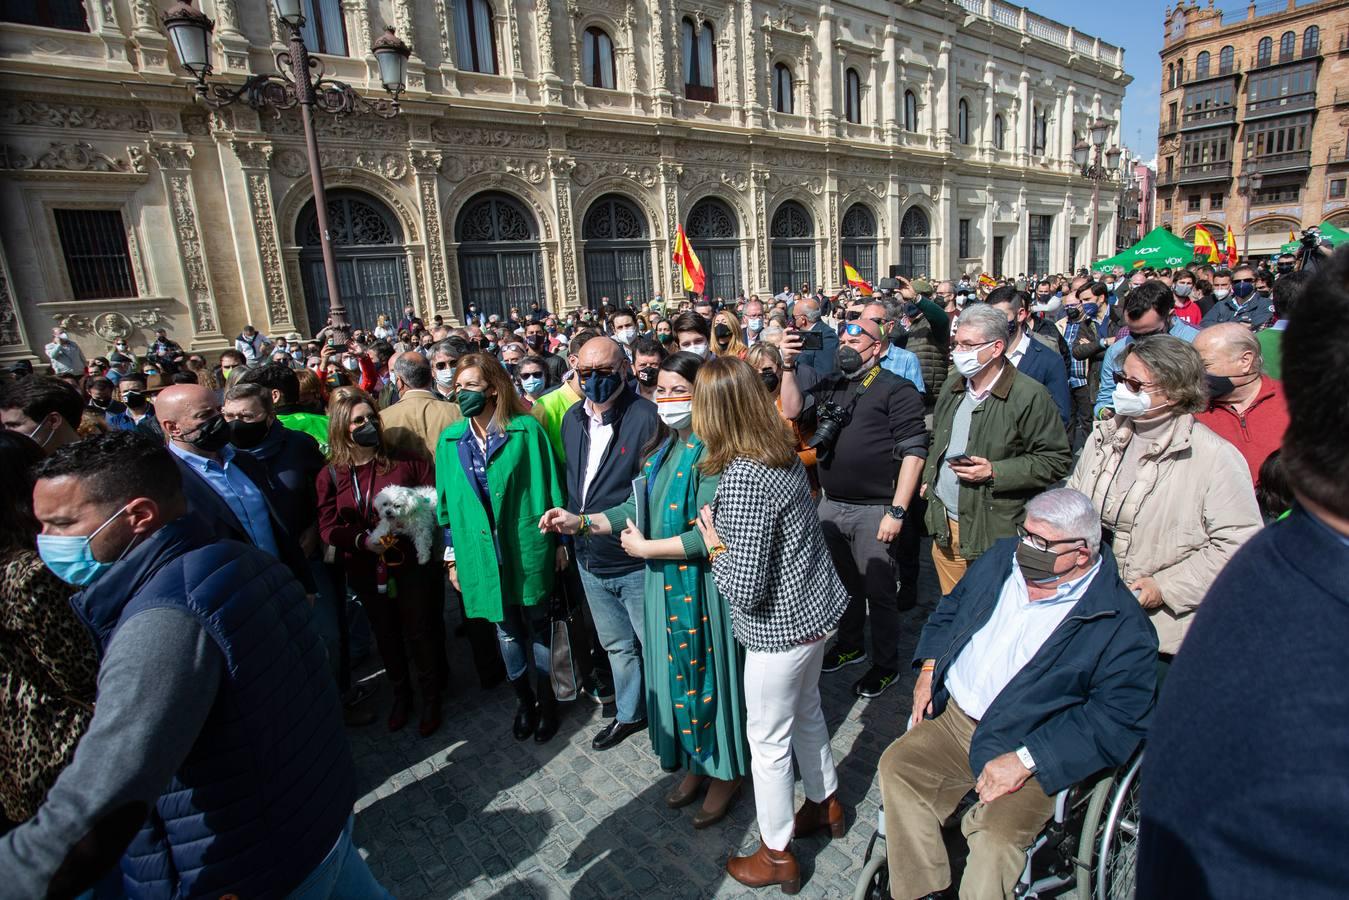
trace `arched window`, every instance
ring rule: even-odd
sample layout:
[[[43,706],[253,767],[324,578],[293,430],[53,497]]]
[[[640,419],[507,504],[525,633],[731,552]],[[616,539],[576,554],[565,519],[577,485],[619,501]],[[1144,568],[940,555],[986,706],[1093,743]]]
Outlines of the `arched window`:
[[[770,231],[770,241],[772,285],[816,284],[814,266],[815,251],[813,221],[809,212],[799,203],[789,200],[782,203],[772,217]]]
[[[918,111],[916,97],[912,91],[906,90],[904,94],[903,122],[905,131],[914,132],[918,131]]]
[[[608,194],[596,200],[584,217],[582,228],[587,292],[591,306],[598,309],[601,297],[631,297],[640,302],[648,300],[651,292],[650,255],[646,217],[631,199],[617,194]]]
[[[962,144],[970,144],[969,116],[969,106],[966,100],[962,98],[958,101],[957,116],[957,140]]]
[[[845,83],[845,116],[848,122],[859,124],[861,120],[861,85],[860,76],[856,69],[851,67],[846,70]]]
[[[1195,77],[1200,79],[1208,77],[1210,64],[1210,53],[1206,50],[1200,52],[1196,58]]]
[[[1175,77],[1175,68],[1174,64],[1168,64],[1167,69],[1167,86],[1168,90],[1176,88]]]
[[[993,125],[993,143],[996,150],[1005,150],[1005,119],[999,114],[994,116]]]
[[[327,217],[345,306],[354,322],[372,322],[381,314],[390,314],[402,309],[411,296],[408,282],[403,230],[392,211],[375,197],[360,191],[336,189],[327,194]],[[301,247],[299,260],[308,321],[311,328],[319,328],[327,318],[329,303],[324,262],[315,204],[311,198],[302,210],[297,222],[296,241]]]
[[[596,26],[591,26],[584,31],[582,67],[584,82],[591,87],[615,89],[616,83],[613,42],[609,35],[602,29]]]
[[[472,199],[457,217],[453,235],[459,243],[458,253],[462,299],[476,302],[485,313],[504,315],[511,306],[526,310],[531,303],[545,304],[542,256],[536,219],[515,197],[500,193],[484,193]]]
[[[855,203],[845,212],[841,226],[843,259],[854,267],[864,280],[875,285],[877,276],[877,224],[875,216],[865,204]]]
[[[900,231],[900,264],[901,274],[908,279],[929,274],[930,225],[928,217],[922,209],[916,206],[910,208],[903,216]]]
[[[704,267],[706,273],[705,296],[729,298],[737,295],[741,288],[739,228],[735,213],[720,199],[710,197],[699,201],[689,212],[686,231],[689,241]]]
[[[1270,64],[1273,44],[1272,38],[1265,36],[1258,42],[1256,66],[1266,66]]]
[[[1303,32],[1302,56],[1306,57],[1314,55],[1319,51],[1319,27],[1315,25],[1311,25]]]
[[[488,0],[455,0],[454,15],[458,60],[458,66],[461,70],[489,74],[498,74],[493,8]]]
[[[685,95],[687,99],[705,102],[717,102],[715,41],[712,22],[704,22],[699,29],[689,17],[682,19],[682,49],[685,84]]]
[[[1219,58],[1219,74],[1230,74],[1233,68],[1234,54],[1234,48],[1230,44],[1221,48]]]
[[[1291,60],[1294,54],[1296,39],[1294,32],[1288,31],[1281,35],[1279,50],[1279,62],[1285,62]]]
[[[792,114],[794,110],[793,82],[791,69],[784,63],[778,62],[774,68],[773,91],[774,110],[781,113]]]

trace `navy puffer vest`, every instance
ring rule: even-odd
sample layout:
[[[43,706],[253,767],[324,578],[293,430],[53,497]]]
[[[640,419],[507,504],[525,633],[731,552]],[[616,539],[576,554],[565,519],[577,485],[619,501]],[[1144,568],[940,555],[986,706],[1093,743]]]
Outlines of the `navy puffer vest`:
[[[214,706],[188,756],[157,802],[121,862],[126,890],[135,897],[283,897],[299,885],[333,847],[355,802],[354,772],[336,688],[302,588],[285,565],[248,544],[216,540],[206,522],[190,513],[165,526],[72,601],[104,652],[119,626],[141,611],[170,606],[195,616],[225,654],[225,669]]]

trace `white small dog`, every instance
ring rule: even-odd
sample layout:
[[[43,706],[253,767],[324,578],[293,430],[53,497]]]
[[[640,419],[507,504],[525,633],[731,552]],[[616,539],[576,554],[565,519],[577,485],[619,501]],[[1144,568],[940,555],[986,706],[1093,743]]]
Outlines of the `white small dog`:
[[[421,487],[412,488],[390,485],[381,490],[374,499],[374,507],[379,516],[379,523],[371,532],[371,537],[377,539],[389,535],[400,535],[408,537],[416,548],[418,564],[426,565],[430,560],[437,524],[434,506],[436,498],[435,488]]]

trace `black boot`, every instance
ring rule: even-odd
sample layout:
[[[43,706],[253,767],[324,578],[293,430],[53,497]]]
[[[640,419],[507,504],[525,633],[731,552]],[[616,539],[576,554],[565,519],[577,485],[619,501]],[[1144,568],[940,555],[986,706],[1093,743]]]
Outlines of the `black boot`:
[[[545,743],[557,733],[559,726],[557,704],[552,688],[550,676],[546,674],[541,674],[536,677],[536,684],[538,719],[537,728],[534,735],[535,743]]]
[[[513,733],[516,740],[523,741],[530,737],[535,731],[537,725],[536,704],[534,693],[530,686],[528,674],[510,682],[516,692],[519,703],[513,726]]]

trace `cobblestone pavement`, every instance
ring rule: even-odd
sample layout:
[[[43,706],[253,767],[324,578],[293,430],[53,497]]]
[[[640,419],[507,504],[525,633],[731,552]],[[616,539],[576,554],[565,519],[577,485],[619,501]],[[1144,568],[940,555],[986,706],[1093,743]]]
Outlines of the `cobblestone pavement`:
[[[758,842],[751,782],[723,823],[698,832],[689,823],[696,805],[678,811],[667,808],[662,799],[678,776],[661,772],[644,733],[605,753],[592,751],[589,741],[606,720],[599,706],[585,698],[563,705],[562,731],[549,743],[516,742],[509,731],[516,702],[508,684],[486,692],[478,689],[463,639],[450,639],[457,688],[446,704],[445,725],[429,740],[418,737],[414,723],[394,736],[382,727],[390,696],[381,675],[377,724],[350,731],[359,776],[355,836],[375,875],[399,900],[462,897],[526,900],[530,898],[736,898],[778,894],[747,890],[723,873],[730,854],[751,851]],[[803,898],[850,898],[878,815],[877,760],[899,731],[910,708],[913,677],[908,671],[881,698],[855,699],[850,688],[866,666],[853,666],[822,678],[823,707],[831,730],[842,799],[852,813],[846,838],[830,841],[825,835],[795,842],[803,873]],[[939,592],[924,541],[920,607],[902,616],[902,657],[906,658]]]

